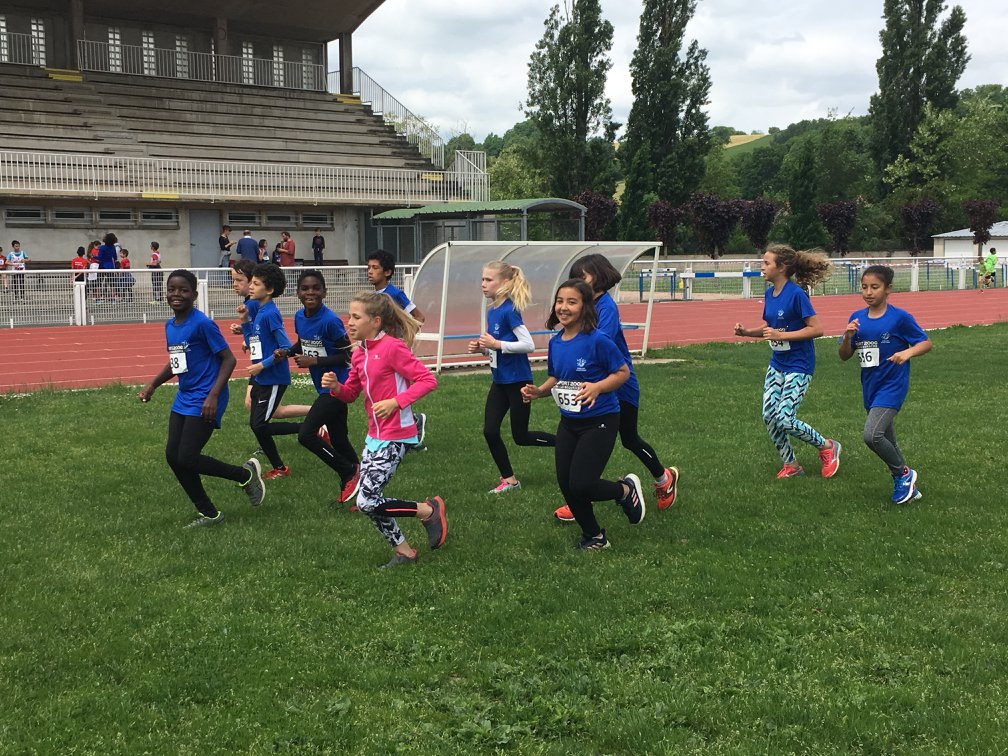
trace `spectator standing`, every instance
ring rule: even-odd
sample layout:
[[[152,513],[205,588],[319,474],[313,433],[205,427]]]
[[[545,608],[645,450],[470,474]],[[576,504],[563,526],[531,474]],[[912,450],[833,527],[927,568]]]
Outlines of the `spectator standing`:
[[[248,260],[254,264],[258,264],[259,260],[259,249],[256,241],[252,238],[250,230],[245,230],[242,237],[237,243],[236,250],[240,258]]]
[[[267,249],[268,243],[266,239],[260,239],[258,243],[258,258],[259,264],[267,263],[270,262],[270,254]]]
[[[84,282],[85,275],[82,271],[86,270],[88,266],[88,261],[86,255],[86,249],[82,246],[78,246],[76,255],[71,262],[71,269],[75,272],[71,278],[74,283]]]
[[[117,260],[116,245],[118,241],[117,236],[110,232],[105,235],[103,239],[103,243],[98,250],[98,266],[100,270],[115,270],[117,267]],[[115,298],[115,291],[112,273],[98,276],[99,288],[103,295],[108,294]]]
[[[231,249],[235,246],[236,242],[230,240],[229,235],[232,230],[230,226],[224,225],[222,228],[221,234],[218,241],[221,255],[219,266],[225,268],[230,267],[230,259]]]
[[[317,228],[314,231],[314,235],[312,241],[312,246],[314,261],[317,266],[323,265],[323,257],[325,246],[326,246],[324,237],[321,234],[321,229]]]
[[[88,271],[86,279],[86,296],[96,297],[98,293],[97,287],[98,269],[98,265],[97,256],[92,256],[89,260]]]
[[[29,255],[21,249],[20,241],[12,239],[11,248],[7,255],[6,262],[7,269],[20,272],[19,274],[12,277],[13,289],[14,295],[21,299],[25,299],[25,276],[26,264],[29,259]]]
[[[159,243],[156,241],[152,241],[150,246],[151,252],[151,257],[145,266],[152,271],[151,277],[152,297],[151,304],[156,304],[160,302],[163,294],[163,274],[161,271],[161,255],[159,249]]]
[[[135,282],[135,278],[130,271],[131,267],[131,263],[128,249],[122,248],[120,252],[121,257],[120,262],[120,269],[126,272],[120,273],[120,283],[123,293],[128,301],[133,301],[133,289]]]
[[[3,254],[3,249],[0,245],[0,282],[2,282],[2,287],[5,294],[9,287],[9,276],[3,272],[6,268],[7,263],[6,258]]]
[[[279,264],[283,267],[292,267],[295,263],[295,243],[288,232],[284,231],[280,242],[277,248],[279,252],[280,259]]]

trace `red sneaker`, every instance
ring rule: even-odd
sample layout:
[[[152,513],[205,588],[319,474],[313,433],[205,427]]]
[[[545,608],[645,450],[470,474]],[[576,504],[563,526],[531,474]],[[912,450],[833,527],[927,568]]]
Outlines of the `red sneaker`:
[[[331,442],[329,434],[326,425],[322,425],[317,432],[318,438],[322,440],[327,445],[331,446]]]
[[[573,522],[575,519],[568,505],[566,504],[555,510],[554,515],[555,518],[562,522]]]
[[[340,494],[339,503],[344,503],[351,499],[358,493],[360,486],[360,466],[358,463],[355,473],[342,489]]]
[[[662,510],[669,508],[674,504],[677,496],[677,485],[679,477],[679,470],[675,467],[665,468],[664,473],[667,479],[666,484],[655,484],[655,490],[658,508]]]
[[[795,463],[789,463],[784,465],[782,469],[778,472],[777,477],[779,479],[787,478],[804,475],[804,471],[802,467]]]
[[[285,466],[278,468],[274,468],[262,475],[263,479],[272,480],[281,477],[289,477],[291,473],[289,467],[285,465]]]
[[[838,441],[830,439],[830,446],[819,451],[819,456],[822,462],[822,478],[830,478],[834,476],[838,470],[840,465],[841,446]]]

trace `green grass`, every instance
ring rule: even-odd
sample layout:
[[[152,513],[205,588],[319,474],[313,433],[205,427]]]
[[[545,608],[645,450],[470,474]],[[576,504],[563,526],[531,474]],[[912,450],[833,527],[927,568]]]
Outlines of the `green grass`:
[[[421,407],[430,416],[429,452],[407,456],[388,493],[404,497],[443,494],[451,525],[447,545],[412,568],[380,573],[388,548],[364,517],[331,506],[338,483],[290,437],[278,440],[294,476],[269,485],[266,504],[253,512],[233,485],[211,480],[207,488],[228,518],[220,528],[181,530],[193,512],[162,458],[171,387],[143,406],[130,388],[0,398],[5,439],[0,610],[0,753],[486,753],[1003,753],[1008,747],[1008,595],[1005,590],[1008,530],[1003,483],[1003,351],[1008,325],[937,331],[933,353],[915,362],[910,398],[897,423],[901,445],[921,474],[922,502],[893,508],[888,472],[860,441],[863,414],[856,366],[837,362],[833,341],[818,342],[819,368],[800,416],[844,443],[843,467],[835,479],[823,481],[808,446],[798,454],[812,474],[784,482],[773,478],[780,463],[758,416],[767,352],[761,344],[713,345],[668,351],[680,362],[639,366],[644,393],[642,433],[683,475],[681,503],[632,529],[612,503],[597,507],[614,545],[608,552],[576,553],[576,529],[550,521],[558,496],[549,453],[518,449],[511,456],[526,489],[498,500],[484,494],[497,480],[480,431],[486,376],[447,376]],[[207,451],[240,462],[256,446],[237,401]],[[646,473],[619,447],[607,471]],[[556,410],[542,400],[532,410],[536,427],[553,427]],[[351,412],[355,438],[364,433],[361,410]],[[423,541],[418,522],[405,521],[411,541]],[[288,400],[311,397],[299,387]]]

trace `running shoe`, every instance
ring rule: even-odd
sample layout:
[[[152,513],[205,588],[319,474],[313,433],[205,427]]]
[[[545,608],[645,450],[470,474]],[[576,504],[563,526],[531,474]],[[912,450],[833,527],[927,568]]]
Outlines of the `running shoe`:
[[[432,550],[440,548],[443,544],[447,533],[448,528],[445,513],[445,505],[440,495],[426,500],[426,503],[432,507],[433,511],[430,517],[422,522],[427,533],[429,546]]]
[[[913,499],[918,475],[916,471],[904,466],[904,471],[902,475],[894,477],[894,488],[891,501],[895,504],[903,504]]]
[[[265,480],[273,480],[282,477],[289,477],[291,473],[289,467],[285,465],[279,468],[274,468],[262,475]]]
[[[424,446],[426,426],[426,415],[423,413],[418,413],[416,419],[417,435],[418,441],[416,445],[419,449]]]
[[[677,495],[677,486],[679,478],[679,470],[675,467],[669,467],[664,469],[664,475],[666,478],[666,483],[662,484],[655,484],[655,490],[658,508],[662,510],[669,508],[675,503]]]
[[[830,478],[834,476],[838,470],[840,465],[840,459],[842,448],[840,443],[834,439],[829,439],[830,446],[819,451],[819,456],[822,462],[822,478]]]
[[[570,509],[569,505],[565,504],[554,511],[554,517],[561,522],[573,522],[575,519]]]
[[[344,503],[351,499],[358,493],[360,486],[360,477],[361,469],[359,463],[353,475],[343,487],[340,494],[339,503]]]
[[[326,425],[322,425],[317,432],[318,438],[322,440],[325,444],[331,446],[331,442],[329,434]]]
[[[778,473],[776,478],[782,479],[804,475],[804,469],[799,465],[795,463],[786,463]]]
[[[644,518],[646,513],[646,507],[640,480],[635,474],[630,474],[621,479],[622,483],[626,484],[628,488],[628,492],[619,502],[624,511],[630,524],[635,525],[639,524]]]
[[[265,498],[265,488],[260,463],[253,457],[241,466],[248,470],[250,474],[249,480],[243,484],[241,486],[247,495],[250,503],[253,507],[257,507],[261,505]]]
[[[582,537],[576,548],[579,550],[599,550],[609,548],[610,544],[606,536],[604,528],[598,535],[590,538]]]
[[[414,564],[419,560],[419,556],[415,548],[412,556],[396,553],[393,556],[386,564],[380,566],[380,569],[384,570],[404,565],[409,565]]]
[[[186,529],[216,525],[222,522],[224,518],[224,513],[219,511],[215,517],[209,517],[201,513],[199,513],[196,519],[195,519],[183,527]]]
[[[489,491],[490,494],[499,494],[514,490],[521,490],[521,484],[519,480],[514,483],[510,483],[501,477],[499,485]]]

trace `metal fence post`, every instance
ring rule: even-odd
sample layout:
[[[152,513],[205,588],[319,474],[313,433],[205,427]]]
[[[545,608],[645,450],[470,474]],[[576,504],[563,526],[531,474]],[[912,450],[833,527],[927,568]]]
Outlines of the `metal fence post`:
[[[82,326],[86,324],[87,312],[86,289],[86,282],[82,281],[80,282],[75,282],[73,286],[73,312],[74,324],[78,326]]]
[[[752,295],[751,292],[751,279],[743,274],[742,283],[742,295],[743,299],[750,299]],[[751,272],[751,267],[749,263],[745,263],[743,270],[743,273],[747,273]]]
[[[965,265],[961,265],[958,270],[958,284],[957,288],[961,290],[965,289],[965,283],[966,267]]]
[[[919,280],[919,265],[915,260],[911,266],[910,289],[911,292],[916,292],[920,291]]]
[[[209,290],[207,281],[207,277],[200,277],[197,282],[197,293],[196,308],[208,315],[210,306],[209,297]]]

